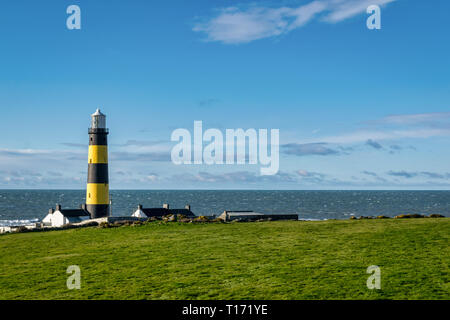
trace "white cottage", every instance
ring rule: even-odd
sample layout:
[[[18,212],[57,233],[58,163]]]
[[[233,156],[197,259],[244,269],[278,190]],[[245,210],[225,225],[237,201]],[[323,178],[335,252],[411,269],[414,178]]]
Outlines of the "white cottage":
[[[62,209],[60,205],[56,205],[56,210],[50,209],[46,217],[42,221],[43,226],[56,227],[60,227],[67,224],[78,223],[90,219],[90,215],[84,208],[80,209]]]
[[[143,211],[142,205],[139,205],[136,211],[131,215],[132,217],[141,218],[145,218],[147,217],[145,213]]]

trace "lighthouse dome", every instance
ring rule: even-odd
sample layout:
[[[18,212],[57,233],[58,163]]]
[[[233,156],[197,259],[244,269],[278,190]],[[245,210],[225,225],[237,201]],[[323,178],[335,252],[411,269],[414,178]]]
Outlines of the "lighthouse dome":
[[[97,108],[96,112],[91,115],[92,119],[91,128],[96,129],[105,129],[106,127],[106,116],[101,112],[99,108]]]
[[[105,116],[100,110],[98,107],[93,115],[92,113],[92,116]]]

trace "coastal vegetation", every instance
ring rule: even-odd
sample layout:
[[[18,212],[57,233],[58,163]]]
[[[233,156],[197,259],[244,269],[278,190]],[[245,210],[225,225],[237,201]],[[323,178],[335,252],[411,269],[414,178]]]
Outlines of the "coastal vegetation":
[[[0,235],[0,299],[450,299],[450,254],[449,250],[450,218],[421,219],[369,219],[314,221],[275,221],[244,223],[211,223],[200,221],[192,223],[157,221],[96,226],[46,232],[29,232]],[[80,266],[81,274],[81,290],[67,290],[66,282],[70,275],[65,272],[72,265]],[[368,277],[367,268],[373,265],[379,266],[381,271],[381,289],[368,290],[366,283]]]

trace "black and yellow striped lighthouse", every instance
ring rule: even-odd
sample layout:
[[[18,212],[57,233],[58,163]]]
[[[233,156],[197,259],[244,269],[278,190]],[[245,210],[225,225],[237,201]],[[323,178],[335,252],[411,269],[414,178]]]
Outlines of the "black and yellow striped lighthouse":
[[[86,209],[90,214],[92,219],[97,218],[105,217],[109,215],[109,185],[107,136],[109,132],[106,126],[106,117],[98,108],[92,116],[91,128],[89,128],[89,145],[88,168],[88,174],[86,198]]]

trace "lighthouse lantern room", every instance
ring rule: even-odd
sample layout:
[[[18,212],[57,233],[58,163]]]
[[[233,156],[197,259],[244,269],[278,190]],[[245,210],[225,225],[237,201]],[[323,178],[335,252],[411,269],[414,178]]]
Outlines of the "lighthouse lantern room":
[[[93,129],[106,129],[106,117],[98,108],[94,114],[92,114],[91,127]]]

